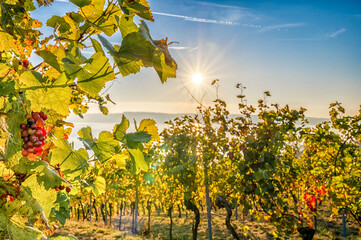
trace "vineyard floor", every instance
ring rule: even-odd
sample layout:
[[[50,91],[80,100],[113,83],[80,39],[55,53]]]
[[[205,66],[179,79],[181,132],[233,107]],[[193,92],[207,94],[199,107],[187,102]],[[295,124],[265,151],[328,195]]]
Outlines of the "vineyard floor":
[[[154,215],[151,216],[151,233],[147,236],[142,236],[141,233],[147,222],[147,217],[139,216],[139,231],[140,235],[132,235],[130,231],[131,225],[131,215],[122,216],[122,227],[121,231],[117,231],[119,218],[112,219],[112,226],[105,227],[102,221],[84,221],[68,220],[65,225],[60,227],[57,231],[55,236],[72,234],[80,240],[101,240],[122,239],[129,240],[152,239],[169,239],[169,230],[170,222],[169,217],[165,214],[160,214],[160,216]],[[259,221],[255,220],[247,219],[243,221],[235,220],[233,216],[233,221],[232,223],[238,233],[244,232],[248,234],[248,239],[274,239],[272,233],[274,228],[271,224],[264,220]],[[318,230],[314,237],[314,240],[339,239],[346,239],[341,237],[342,227],[340,219],[335,221],[329,222],[324,219],[318,219]],[[188,215],[187,219],[184,214],[180,218],[176,212],[173,219],[173,240],[183,240],[183,233],[187,240],[193,239],[191,233],[192,224],[192,216]],[[213,232],[213,239],[218,240],[229,240],[233,239],[226,227],[224,221],[223,212],[218,212],[212,216]],[[205,213],[202,213],[198,233],[198,239],[207,239],[207,222]],[[361,237],[358,233],[359,230],[354,226],[348,223],[347,227],[348,235],[347,239],[360,240]],[[298,234],[294,234],[290,239],[301,239]],[[248,225],[249,229],[242,231],[242,224]]]

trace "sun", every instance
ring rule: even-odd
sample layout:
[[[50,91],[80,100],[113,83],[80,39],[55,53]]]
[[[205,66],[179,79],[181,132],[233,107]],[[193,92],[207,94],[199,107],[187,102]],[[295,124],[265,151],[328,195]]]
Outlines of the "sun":
[[[203,80],[203,75],[199,73],[195,73],[192,75],[192,79],[193,83],[196,83],[194,84],[199,85]]]

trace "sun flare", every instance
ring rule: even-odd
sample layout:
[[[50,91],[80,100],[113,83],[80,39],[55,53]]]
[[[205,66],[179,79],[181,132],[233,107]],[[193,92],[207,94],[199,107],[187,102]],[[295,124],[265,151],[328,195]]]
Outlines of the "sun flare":
[[[196,83],[194,84],[199,85],[203,80],[203,75],[199,73],[195,73],[192,75],[192,79],[193,83]]]

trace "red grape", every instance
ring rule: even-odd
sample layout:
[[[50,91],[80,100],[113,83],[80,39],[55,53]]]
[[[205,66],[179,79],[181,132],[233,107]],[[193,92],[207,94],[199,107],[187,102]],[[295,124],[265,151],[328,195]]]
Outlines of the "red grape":
[[[29,134],[28,135],[28,130],[23,130],[21,133],[21,134],[23,137],[27,137]]]
[[[28,129],[29,136],[30,135],[34,135],[36,131],[35,129]]]
[[[22,60],[22,65],[26,68],[28,68],[29,64],[29,61],[27,59],[23,59],[25,60]]]
[[[40,118],[39,114],[35,112],[32,113],[32,118],[36,121]]]
[[[43,135],[39,137],[39,141],[44,141],[45,139],[45,137]]]
[[[37,140],[39,141],[35,141],[34,145],[36,148],[41,147],[41,141]]]
[[[26,150],[30,153],[34,153],[35,149],[33,148],[29,148]]]
[[[35,136],[39,137],[43,135],[42,131],[40,130],[36,130],[35,135]]]
[[[37,127],[37,125],[35,123],[31,125],[30,128],[35,130]]]
[[[29,148],[33,148],[34,146],[33,142],[30,142],[30,141],[26,143],[28,149]]]
[[[35,123],[35,120],[32,118],[28,118],[27,121],[28,125],[31,125]]]
[[[27,125],[24,123],[20,125],[20,128],[24,130],[25,129],[27,128]]]
[[[29,138],[29,139],[31,142],[35,142],[37,139],[38,138],[34,135],[30,135]]]
[[[37,120],[36,125],[39,127],[43,127],[45,123],[44,122],[41,118]]]
[[[42,119],[45,120],[47,119],[47,115],[46,115],[42,112],[39,113],[39,114]]]
[[[71,190],[71,188],[70,187],[66,187],[66,192],[68,192],[68,194]]]
[[[22,154],[24,157],[28,156],[29,153],[28,150],[24,150],[23,149]]]

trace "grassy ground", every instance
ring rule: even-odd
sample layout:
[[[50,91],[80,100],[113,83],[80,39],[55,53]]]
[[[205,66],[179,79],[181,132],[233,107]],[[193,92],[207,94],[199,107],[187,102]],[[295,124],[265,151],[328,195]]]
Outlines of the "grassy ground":
[[[113,219],[112,226],[105,227],[102,221],[80,221],[70,220],[63,226],[58,229],[56,235],[60,235],[64,236],[70,233],[77,237],[80,240],[99,240],[122,239],[129,240],[152,239],[156,240],[169,239],[169,227],[170,221],[166,214],[161,214],[160,216],[152,215],[151,220],[151,230],[149,236],[133,235],[130,233],[131,219],[130,215],[122,216],[122,226],[121,231],[117,231],[119,218]],[[275,230],[271,224],[264,220],[257,221],[249,218],[244,221],[233,219],[233,224],[238,234],[245,233],[247,239],[274,239],[272,232]],[[317,232],[314,237],[314,240],[345,239],[341,237],[342,227],[340,218],[330,222],[325,219],[318,219],[318,227]],[[192,227],[193,215],[179,217],[175,212],[173,223],[173,240],[184,240],[183,235],[187,240],[192,239]],[[232,237],[228,231],[224,223],[225,221],[223,216],[224,212],[217,211],[217,215],[212,215],[213,239],[218,240],[232,240]],[[198,239],[207,239],[207,220],[204,212],[201,216],[201,221],[198,232]],[[347,224],[348,235],[347,239],[357,240],[361,239],[357,225]],[[147,217],[139,216],[139,228],[140,235],[147,222]],[[290,237],[293,239],[301,239],[297,233]],[[244,224],[248,226],[248,230],[241,228]]]

